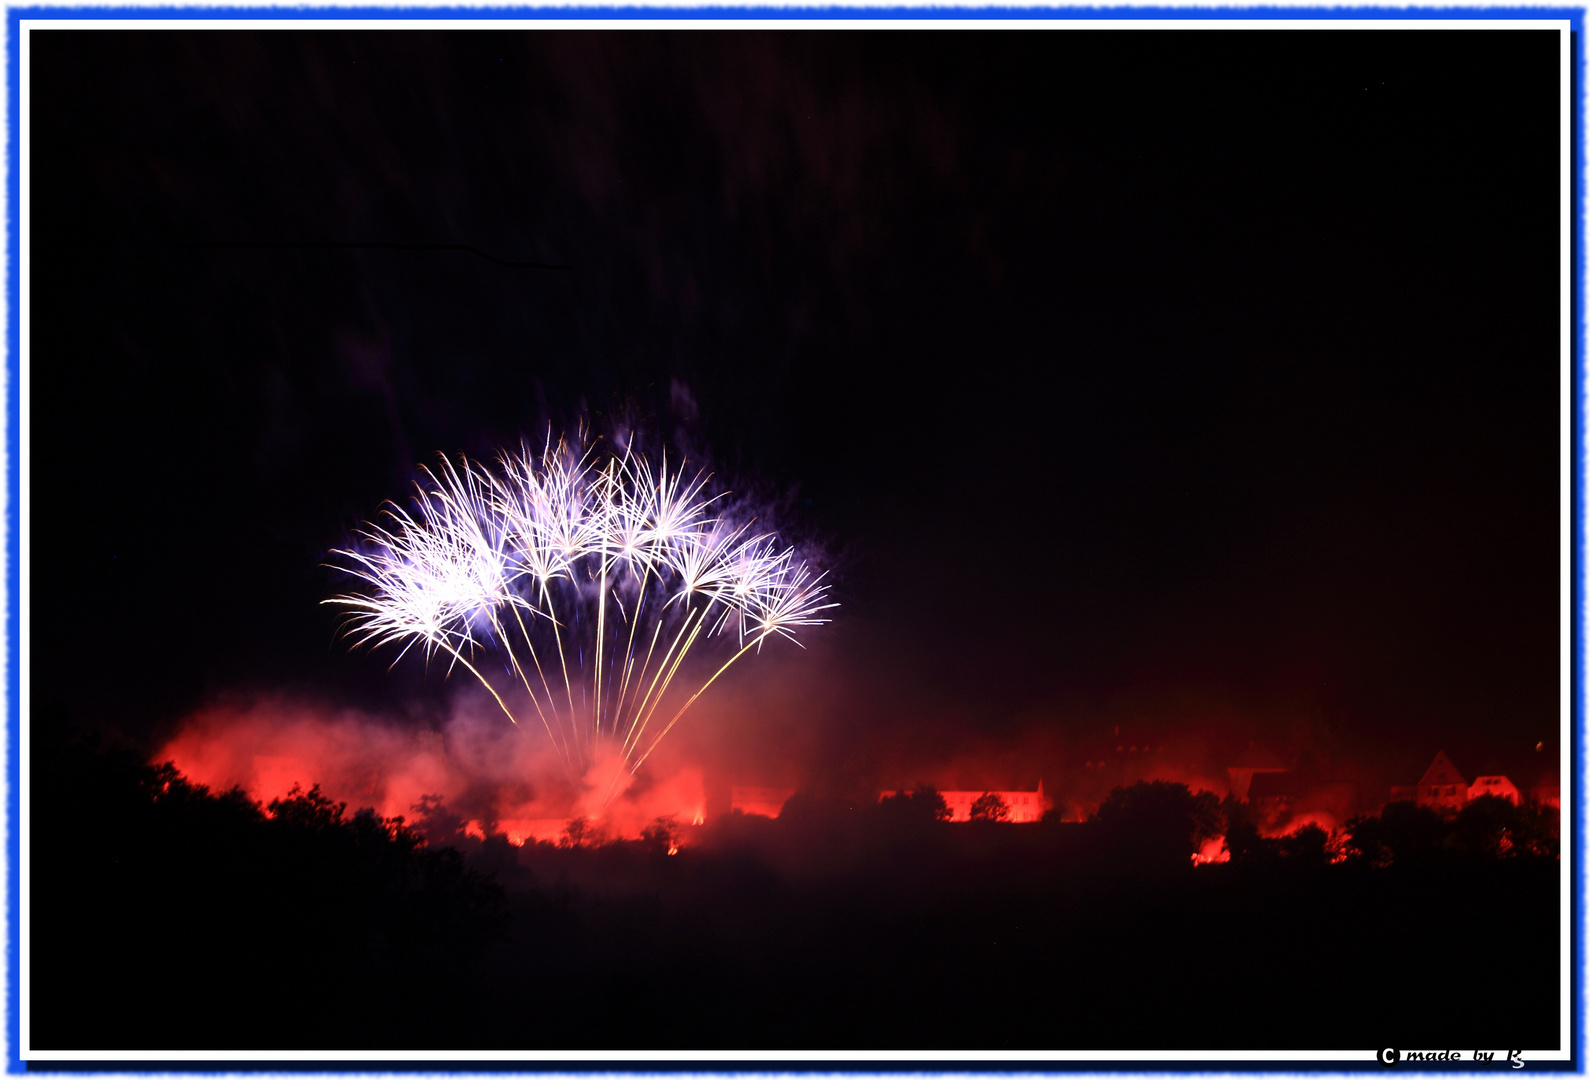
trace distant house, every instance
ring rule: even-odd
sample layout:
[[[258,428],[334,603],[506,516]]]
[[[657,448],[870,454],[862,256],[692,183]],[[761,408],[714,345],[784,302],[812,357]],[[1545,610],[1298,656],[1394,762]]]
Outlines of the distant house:
[[[1457,770],[1443,752],[1439,752],[1417,785],[1415,800],[1418,805],[1432,808],[1444,812],[1454,812],[1462,809],[1469,799],[1469,784]]]
[[[1309,786],[1304,777],[1296,771],[1266,771],[1254,773],[1247,791],[1247,800],[1263,817],[1280,816],[1290,812],[1294,803],[1306,793]]]
[[[780,815],[784,804],[794,793],[795,789],[735,786],[731,788],[731,810],[738,810],[745,814],[776,818]]]
[[[1506,776],[1498,775],[1477,777],[1469,787],[1468,796],[1471,800],[1482,796],[1489,795],[1505,799],[1517,806],[1521,802],[1519,790]]]
[[[1560,808],[1560,779],[1556,773],[1546,773],[1530,789],[1529,793],[1530,801],[1537,805],[1555,808]]]
[[[1230,778],[1232,795],[1239,800],[1248,800],[1250,788],[1256,776],[1267,774],[1279,774],[1287,771],[1287,766],[1271,752],[1256,741],[1250,741],[1248,748],[1226,769]]]
[[[1009,812],[1005,820],[1009,822],[1035,822],[1041,820],[1045,812],[1052,807],[1052,801],[1044,793],[1041,779],[1035,791],[944,790],[939,792],[951,812],[951,821],[969,821],[972,805],[985,794],[993,793],[1003,799]],[[899,794],[895,791],[882,791],[879,800]]]
[[[1417,785],[1393,785],[1390,790],[1390,802],[1410,801],[1443,813],[1459,811],[1471,800],[1486,795],[1503,798],[1517,805],[1523,800],[1520,792],[1508,777],[1498,774],[1478,776],[1472,783],[1466,781],[1442,751],[1438,753]]]

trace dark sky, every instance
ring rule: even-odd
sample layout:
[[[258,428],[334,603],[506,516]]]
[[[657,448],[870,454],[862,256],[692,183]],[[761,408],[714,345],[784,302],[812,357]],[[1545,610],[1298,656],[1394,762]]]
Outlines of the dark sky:
[[[447,690],[420,669],[347,653],[321,600],[338,584],[318,563],[438,450],[483,455],[553,422],[626,413],[710,449],[727,477],[795,495],[791,518],[834,551],[840,621],[822,632],[874,691],[858,724],[884,731],[939,708],[991,739],[1036,724],[1075,732],[1123,713],[1173,727],[1221,709],[1263,738],[1306,716],[1388,760],[1512,761],[1557,729],[1558,39],[1553,32],[843,33],[35,32],[32,39],[32,650],[35,701],[147,738],[214,694],[281,687],[383,709]],[[568,271],[507,268],[463,251],[193,248],[184,243],[469,244],[503,260],[571,264]]]

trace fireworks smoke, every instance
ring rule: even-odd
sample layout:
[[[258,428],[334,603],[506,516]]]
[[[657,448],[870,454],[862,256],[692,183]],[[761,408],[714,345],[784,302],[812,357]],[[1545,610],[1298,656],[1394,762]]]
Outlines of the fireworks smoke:
[[[634,773],[691,706],[731,665],[775,636],[794,640],[797,629],[827,622],[824,577],[724,494],[708,495],[708,475],[651,461],[633,448],[614,453],[550,434],[542,450],[501,455],[494,469],[462,458],[425,471],[409,508],[392,504],[359,531],[357,544],[333,553],[364,588],[323,601],[349,610],[348,632],[358,643],[398,646],[398,660],[417,645],[427,658],[477,678],[510,721],[542,726],[572,780],[599,762],[619,762],[607,795]],[[715,644],[731,653],[704,681],[687,688],[688,661]]]

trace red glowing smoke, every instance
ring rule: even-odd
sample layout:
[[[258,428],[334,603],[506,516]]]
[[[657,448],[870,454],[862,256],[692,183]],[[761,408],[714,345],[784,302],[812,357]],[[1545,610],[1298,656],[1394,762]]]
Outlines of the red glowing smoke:
[[[501,832],[515,842],[558,839],[570,819],[586,817],[610,838],[633,838],[659,817],[673,817],[683,824],[700,820],[706,804],[701,770],[687,765],[662,766],[637,779],[626,772],[616,753],[600,757],[585,775],[570,777],[542,733],[508,725],[473,694],[464,694],[437,729],[406,727],[363,712],[278,696],[242,703],[212,705],[193,714],[155,757],[170,762],[191,779],[219,791],[239,786],[262,803],[286,795],[293,785],[319,785],[323,793],[354,808],[370,807],[384,817],[412,817],[424,797],[438,797],[451,813],[470,822],[472,833]]]

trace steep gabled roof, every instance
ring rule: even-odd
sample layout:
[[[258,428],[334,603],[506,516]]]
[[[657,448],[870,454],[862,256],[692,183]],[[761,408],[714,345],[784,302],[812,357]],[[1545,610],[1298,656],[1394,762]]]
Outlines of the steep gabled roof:
[[[1229,769],[1263,771],[1281,771],[1286,769],[1285,764],[1265,747],[1256,741],[1250,741],[1248,748],[1229,766]]]
[[[1421,785],[1452,784],[1468,784],[1443,752],[1438,752],[1435,758],[1419,782]]]
[[[1306,794],[1307,784],[1305,778],[1295,771],[1257,772],[1254,776],[1248,791],[1249,800],[1256,800],[1268,798],[1297,798]]]

